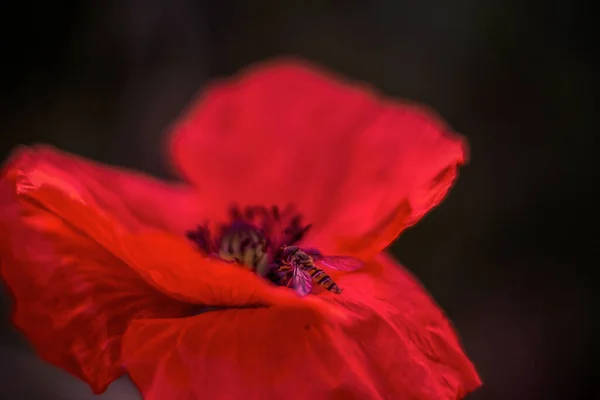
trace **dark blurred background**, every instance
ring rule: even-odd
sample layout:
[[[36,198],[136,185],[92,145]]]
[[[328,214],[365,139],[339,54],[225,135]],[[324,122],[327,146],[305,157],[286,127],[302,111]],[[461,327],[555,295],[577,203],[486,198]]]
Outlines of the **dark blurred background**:
[[[584,1],[556,2],[499,0],[279,1],[106,0],[65,3],[60,1],[2,5],[3,66],[0,115],[2,158],[18,143],[45,142],[94,159],[169,176],[162,138],[165,129],[200,87],[214,77],[227,75],[252,62],[283,53],[302,56],[353,78],[372,83],[387,94],[426,103],[437,110],[456,130],[465,134],[471,143],[471,160],[447,201],[417,226],[403,234],[392,248],[399,259],[415,272],[453,320],[486,385],[469,399],[593,399],[590,319],[587,310],[593,286],[582,263],[589,235],[583,226],[590,225],[594,178],[592,138],[598,123],[592,116],[592,11]],[[10,399],[96,399],[85,385],[37,359],[8,323],[8,299],[3,294],[0,354],[0,397]],[[137,399],[136,390],[125,380],[114,384],[102,399]]]

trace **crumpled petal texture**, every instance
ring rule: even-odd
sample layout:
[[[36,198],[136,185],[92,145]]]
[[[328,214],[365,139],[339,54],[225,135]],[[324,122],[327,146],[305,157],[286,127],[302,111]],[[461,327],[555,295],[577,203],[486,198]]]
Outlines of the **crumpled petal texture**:
[[[0,255],[2,276],[15,298],[14,322],[25,334],[43,358],[88,382],[96,392],[103,392],[109,383],[124,373],[120,357],[122,334],[132,318],[169,316],[175,317],[189,314],[189,305],[177,301],[156,291],[99,239],[107,237],[116,238],[123,229],[111,224],[111,217],[101,205],[111,205],[112,217],[118,218],[130,227],[139,227],[146,222],[138,219],[124,207],[118,207],[128,196],[119,197],[101,185],[101,179],[114,190],[121,183],[135,182],[135,187],[148,194],[157,192],[153,182],[98,166],[47,148],[21,150],[4,166],[0,188]],[[72,204],[81,204],[82,213]],[[148,207],[155,198],[149,197]]]
[[[251,306],[284,305],[326,314],[339,319],[344,315],[334,307],[315,298],[302,299],[287,289],[273,286],[244,268],[204,257],[183,237],[151,225],[126,213],[129,207],[117,208],[114,213],[103,207],[112,199],[100,190],[93,190],[102,187],[83,160],[75,160],[63,153],[58,158],[25,150],[17,154],[5,168],[0,186],[0,238],[1,272],[15,299],[14,322],[25,334],[43,358],[88,382],[97,393],[103,392],[110,383],[124,373],[121,357],[121,338],[131,320],[141,318],[176,318],[191,315],[199,305],[240,307]],[[145,180],[131,180],[150,194],[155,188],[144,186]],[[82,164],[77,172],[65,168],[72,161]],[[145,207],[141,201],[130,206]]]
[[[63,188],[67,181],[73,192],[81,193],[99,209],[112,213],[127,229],[135,232],[150,228],[154,228],[176,233],[183,234],[189,227],[189,221],[198,221],[204,217],[199,206],[196,189],[188,185],[163,182],[139,172],[135,172],[122,168],[112,167],[61,151],[46,145],[38,145],[31,147],[23,147],[15,150],[6,164],[4,171],[15,172],[18,168],[45,172],[44,178],[58,184],[62,182]]]
[[[122,352],[131,376],[148,400],[202,398],[243,399],[406,399],[441,400],[461,398],[481,383],[470,362],[464,354],[450,324],[414,278],[387,256],[381,254],[363,270],[338,277],[339,283],[345,288],[343,296],[321,295],[326,301],[340,305],[360,317],[347,324],[333,324],[318,314],[306,309],[293,309],[285,306],[211,311],[192,317],[175,320],[147,319],[133,321],[125,336]]]
[[[174,127],[171,147],[175,161],[184,175],[200,189],[204,208],[212,216],[223,215],[232,201],[242,205],[267,204],[295,204],[307,222],[315,224],[305,244],[318,246],[325,253],[354,255],[366,260],[381,251],[395,239],[402,230],[418,221],[424,214],[441,201],[456,178],[457,169],[465,160],[465,143],[434,115],[420,107],[387,100],[364,87],[341,80],[297,61],[281,60],[247,70],[236,79],[214,84],[187,112]]]

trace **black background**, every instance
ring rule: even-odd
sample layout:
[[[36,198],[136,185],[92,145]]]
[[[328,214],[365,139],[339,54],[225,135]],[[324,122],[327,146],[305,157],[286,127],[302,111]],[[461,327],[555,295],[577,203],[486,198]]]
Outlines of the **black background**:
[[[595,178],[593,136],[597,131],[597,120],[592,118],[592,11],[584,1],[548,2],[500,0],[276,1],[111,0],[76,2],[3,3],[1,15],[3,60],[0,120],[2,158],[18,143],[44,142],[100,161],[142,169],[158,176],[169,176],[162,139],[165,129],[192,96],[211,78],[227,75],[253,61],[280,54],[296,54],[356,79],[370,82],[387,94],[429,104],[470,141],[472,158],[447,201],[397,240],[392,249],[399,259],[415,272],[452,318],[486,385],[470,399],[592,399],[589,302],[594,285],[584,268],[583,257],[596,227],[590,222]],[[0,333],[0,393],[8,399],[93,399],[88,387],[38,360],[8,324],[8,299],[2,295],[3,320]],[[136,399],[137,393],[127,382],[117,382],[102,399]]]

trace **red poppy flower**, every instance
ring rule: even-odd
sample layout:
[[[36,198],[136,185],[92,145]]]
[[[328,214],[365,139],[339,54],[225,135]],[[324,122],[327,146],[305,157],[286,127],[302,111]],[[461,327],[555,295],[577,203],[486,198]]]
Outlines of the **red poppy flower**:
[[[175,125],[170,141],[174,161],[190,184],[163,183],[134,172],[108,167],[45,147],[19,149],[5,165],[0,183],[0,251],[2,274],[15,299],[14,320],[44,359],[87,381],[96,392],[101,392],[115,379],[127,371],[146,399],[235,398],[428,399],[459,399],[481,383],[446,318],[416,280],[383,251],[400,234],[444,198],[465,158],[465,143],[431,114],[418,107],[384,99],[367,88],[340,80],[297,61],[280,61],[250,69],[235,79],[215,84]],[[349,272],[323,268],[344,292],[318,291],[303,297],[288,287],[278,285],[223,255],[224,231],[241,226],[259,233],[253,210],[270,210],[262,218],[260,227],[268,243],[295,244],[303,249],[316,248],[321,254],[351,256],[364,261],[364,267]],[[290,203],[312,229],[308,230],[299,219],[278,215]],[[262,207],[228,217],[231,205]],[[273,252],[249,253],[274,259]],[[201,307],[214,307],[200,314]]]

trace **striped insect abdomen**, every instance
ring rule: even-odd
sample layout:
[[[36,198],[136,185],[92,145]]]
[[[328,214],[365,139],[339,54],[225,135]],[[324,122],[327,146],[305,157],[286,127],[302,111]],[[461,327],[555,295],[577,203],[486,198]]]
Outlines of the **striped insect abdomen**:
[[[326,272],[320,269],[313,265],[306,268],[306,272],[314,279],[316,283],[323,287],[327,290],[338,294],[342,292],[341,289]]]

